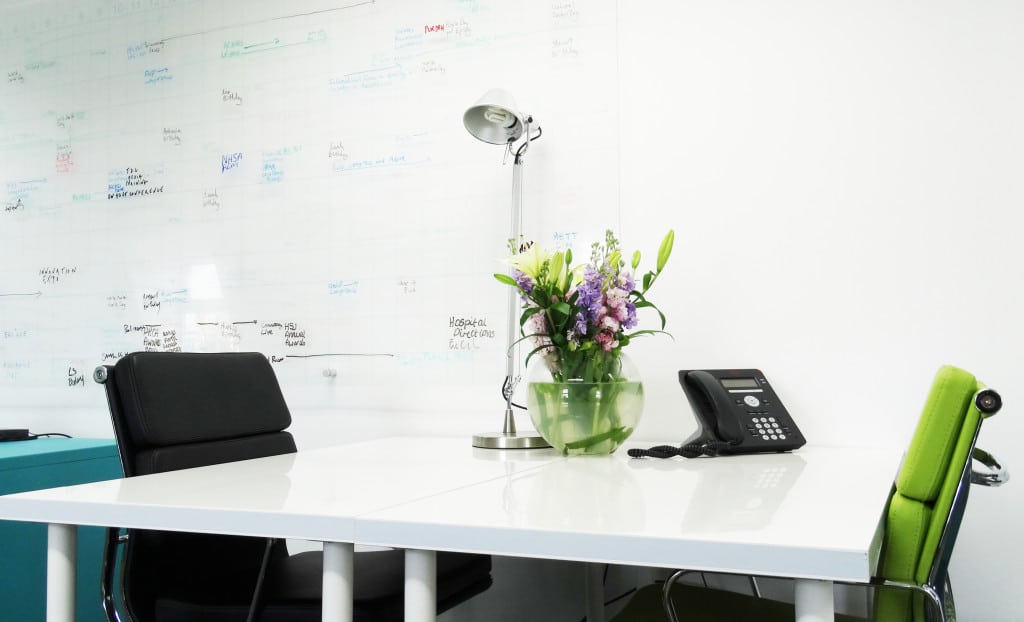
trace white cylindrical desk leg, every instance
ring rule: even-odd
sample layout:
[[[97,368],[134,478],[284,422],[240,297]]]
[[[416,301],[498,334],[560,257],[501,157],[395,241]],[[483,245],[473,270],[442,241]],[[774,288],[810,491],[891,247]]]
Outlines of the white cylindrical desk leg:
[[[49,524],[48,529],[46,614],[46,622],[74,622],[75,612],[76,590],[77,526],[73,525],[59,524]]]
[[[324,542],[323,549],[322,622],[353,622],[353,611],[354,547],[353,543]]]
[[[796,622],[834,622],[834,603],[833,582],[829,581],[805,579],[798,579],[795,583],[795,593],[794,597]]]
[[[587,622],[604,622],[605,618],[604,613],[604,564],[596,563],[586,563],[586,618]]]
[[[436,618],[436,556],[435,551],[409,549],[405,550],[405,598],[404,609],[406,622],[434,622]]]

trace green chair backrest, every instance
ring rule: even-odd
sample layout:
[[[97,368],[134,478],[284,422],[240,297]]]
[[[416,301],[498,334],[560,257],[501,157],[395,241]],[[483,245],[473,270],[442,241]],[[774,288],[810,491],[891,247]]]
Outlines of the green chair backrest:
[[[879,579],[922,585],[936,578],[944,583],[945,577],[930,577],[939,549],[940,540],[953,508],[953,504],[975,441],[982,418],[973,398],[984,386],[967,372],[952,366],[943,366],[937,373],[911,442],[896,480],[888,509]],[[878,591],[875,601],[875,620],[879,622],[917,622],[925,619],[923,601],[906,590],[883,589]],[[941,592],[943,585],[931,585]]]

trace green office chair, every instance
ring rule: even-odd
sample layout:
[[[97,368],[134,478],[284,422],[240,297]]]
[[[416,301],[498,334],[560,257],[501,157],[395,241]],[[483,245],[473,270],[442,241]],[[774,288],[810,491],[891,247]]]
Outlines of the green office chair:
[[[1008,481],[1008,474],[994,457],[975,446],[982,421],[997,412],[1003,404],[998,393],[983,386],[974,376],[956,367],[946,366],[939,369],[889,499],[878,575],[868,583],[876,588],[870,620],[877,622],[951,622],[957,619],[947,569],[965,509],[970,485],[998,486]],[[612,622],[667,620],[674,622],[709,622],[794,620],[793,604],[706,587],[678,584],[678,579],[689,571],[675,571],[663,585],[653,584],[640,589]],[[837,622],[863,621],[863,618],[837,615]],[[975,472],[973,462],[980,463],[986,470]],[[677,609],[686,613],[680,619]]]

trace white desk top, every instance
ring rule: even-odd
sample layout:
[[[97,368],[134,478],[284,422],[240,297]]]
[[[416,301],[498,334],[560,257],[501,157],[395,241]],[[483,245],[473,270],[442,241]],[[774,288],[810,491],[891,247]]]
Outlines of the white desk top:
[[[361,516],[356,526],[356,541],[369,544],[601,562],[835,580],[868,580],[876,566],[881,542],[880,522],[901,455],[893,451],[807,447],[793,454],[768,454],[692,460],[632,460],[622,451],[609,458],[572,458],[556,460],[540,469],[525,471]]]
[[[497,454],[473,448],[468,439],[393,438],[179,471],[23,493],[0,497],[0,519],[169,530],[346,542],[354,542],[353,519],[360,514],[532,468],[559,458],[548,450]]]
[[[564,458],[549,450],[484,450],[471,448],[469,439],[405,438],[387,439],[223,465],[0,497],[0,519],[279,537],[630,564],[703,569],[810,578],[866,581],[875,567],[880,541],[879,524],[901,454],[892,450],[804,448],[795,453],[689,460],[630,460],[622,449],[613,456]]]

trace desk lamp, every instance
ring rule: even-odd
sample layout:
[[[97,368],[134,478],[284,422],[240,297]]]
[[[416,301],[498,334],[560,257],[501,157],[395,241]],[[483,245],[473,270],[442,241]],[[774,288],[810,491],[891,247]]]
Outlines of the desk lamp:
[[[521,113],[517,108],[511,94],[501,89],[491,89],[466,111],[463,118],[466,129],[476,138],[486,143],[506,146],[506,155],[513,154],[513,171],[511,229],[511,239],[517,244],[520,237],[521,223],[523,159],[531,141],[541,137],[541,127],[530,128],[534,122],[532,116]],[[520,377],[515,374],[514,348],[517,337],[516,305],[517,297],[514,288],[508,288],[506,375],[502,390],[506,403],[502,432],[477,434],[473,438],[473,447],[496,449],[521,449],[549,447],[548,443],[539,435],[517,433],[513,411],[512,396]]]

